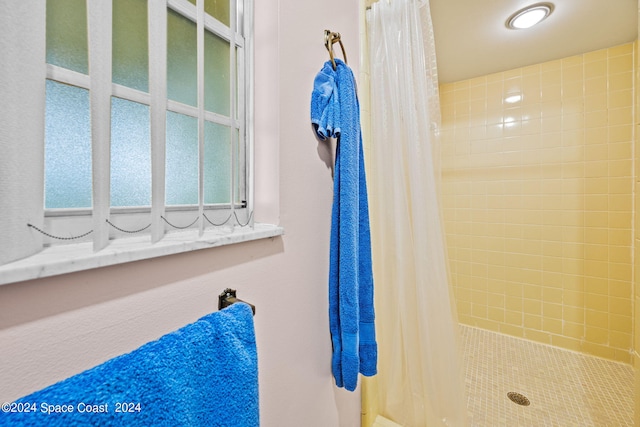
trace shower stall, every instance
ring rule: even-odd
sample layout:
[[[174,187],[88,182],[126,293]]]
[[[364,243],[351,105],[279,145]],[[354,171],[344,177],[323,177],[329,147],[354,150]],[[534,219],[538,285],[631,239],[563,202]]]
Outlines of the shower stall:
[[[394,0],[375,3],[366,13],[368,57],[363,64],[362,81],[372,100],[363,100],[363,114],[370,114],[372,126],[364,129],[371,160],[370,175],[374,200],[386,200],[371,217],[396,231],[415,224],[388,210],[388,205],[404,205],[424,214],[441,215],[448,280],[440,305],[454,308],[437,322],[460,336],[460,341],[443,348],[431,346],[426,352],[446,352],[453,361],[461,354],[459,368],[465,380],[460,396],[466,404],[467,420],[453,420],[442,417],[428,425],[537,425],[635,425],[640,425],[640,398],[637,391],[640,339],[636,244],[640,236],[637,225],[638,164],[638,40],[576,55],[436,86],[437,107],[424,106],[433,134],[424,147],[434,156],[427,160],[437,196],[424,195],[428,203],[440,203],[440,209],[431,209],[417,202],[410,160],[405,161],[402,173],[388,167],[393,156],[379,145],[400,145],[410,157],[416,137],[409,129],[391,138],[381,130],[394,120],[392,113],[377,111],[376,104],[385,93],[400,93],[413,74],[403,74],[402,60],[387,55],[393,50],[378,41],[378,37],[401,40],[400,34],[414,31],[408,14],[396,24],[375,15],[401,2],[420,7],[423,46],[409,45],[410,67],[421,64],[414,55],[425,53],[423,78],[437,80],[429,54],[433,40],[428,2]],[[365,382],[363,412],[379,414],[401,425],[421,425],[409,420],[394,419],[390,396],[411,385],[398,381],[385,384],[399,389],[380,391],[382,385]],[[376,281],[379,317],[392,315],[378,296],[406,286],[387,277]],[[408,103],[388,107],[421,112],[419,103]],[[389,85],[384,73],[398,73],[399,89]],[[411,389],[411,397],[421,396],[429,408],[429,393]],[[385,258],[378,270],[402,269]],[[409,366],[396,369],[411,377],[411,355],[403,356]],[[406,198],[384,199],[381,192],[410,195]],[[379,231],[379,241],[389,244],[389,233]],[[429,301],[420,301],[425,310],[435,310]],[[399,183],[394,174],[401,174],[406,183]],[[375,19],[383,19],[386,24],[376,26]],[[409,121],[404,117],[399,120],[405,127]],[[374,420],[364,417],[367,427]]]
[[[442,199],[450,265],[459,318],[463,324],[626,364],[632,378],[633,348],[634,193],[635,93],[637,41],[601,50],[440,86],[442,113]],[[622,395],[632,396],[631,382]]]

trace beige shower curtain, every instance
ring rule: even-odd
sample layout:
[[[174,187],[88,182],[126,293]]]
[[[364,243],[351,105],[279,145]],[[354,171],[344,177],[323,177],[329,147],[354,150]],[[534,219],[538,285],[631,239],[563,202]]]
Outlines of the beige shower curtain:
[[[448,267],[438,200],[437,135],[439,120],[439,107],[435,53],[428,2],[412,0],[380,0],[367,11],[370,68],[371,126],[369,181],[378,343],[379,347],[378,376],[365,380],[363,393],[364,427],[370,427],[377,416],[378,425],[390,425],[389,420],[404,427],[447,426],[467,426],[466,403],[459,361],[457,320],[448,278]]]

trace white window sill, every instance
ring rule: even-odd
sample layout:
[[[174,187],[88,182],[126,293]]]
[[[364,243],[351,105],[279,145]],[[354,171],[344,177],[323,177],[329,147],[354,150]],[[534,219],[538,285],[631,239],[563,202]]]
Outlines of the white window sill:
[[[199,237],[196,230],[169,233],[160,241],[154,244],[149,244],[149,236],[134,237],[112,240],[107,248],[94,253],[90,242],[68,245],[62,245],[50,247],[35,255],[0,267],[0,285],[4,284],[74,272],[163,256],[243,242],[284,235],[284,228],[275,225],[255,223],[254,228],[244,228],[236,227],[232,230],[209,230]]]

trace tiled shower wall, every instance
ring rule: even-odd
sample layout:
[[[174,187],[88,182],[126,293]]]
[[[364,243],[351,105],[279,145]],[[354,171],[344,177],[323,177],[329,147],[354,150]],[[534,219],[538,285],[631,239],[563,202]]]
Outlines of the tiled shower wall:
[[[636,44],[627,44],[585,54],[441,86],[442,125],[441,130],[444,221],[459,319],[463,323],[628,363],[632,363],[633,304],[632,249],[633,197],[634,55]]]

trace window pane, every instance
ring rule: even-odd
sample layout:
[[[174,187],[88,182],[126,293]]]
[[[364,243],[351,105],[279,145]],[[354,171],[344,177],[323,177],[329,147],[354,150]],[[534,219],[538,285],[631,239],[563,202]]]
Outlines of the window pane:
[[[112,99],[111,122],[111,206],[149,206],[151,202],[151,163],[150,150],[149,107],[145,105],[113,97]]]
[[[230,11],[229,6],[230,0],[205,0],[205,12],[224,24],[228,27],[230,26]]]
[[[84,89],[47,80],[46,86],[45,145],[45,208],[49,209],[62,208],[90,208],[92,204],[92,170],[89,92]]]
[[[230,115],[230,47],[228,42],[205,30],[205,109],[217,113],[228,116]]]
[[[225,126],[209,122],[205,122],[205,142],[204,153],[205,157],[204,166],[204,201],[207,204],[224,203],[230,203],[231,169],[231,151],[230,128]]]
[[[146,92],[148,92],[148,42],[147,19],[147,0],[113,0],[113,82]]]
[[[198,155],[198,123],[196,118],[172,112],[167,112],[166,177],[166,205],[173,205],[199,204],[198,191],[199,177],[198,172],[199,168]]]
[[[173,100],[193,106],[197,106],[197,79],[196,36],[196,24],[188,19],[170,9],[168,11],[167,84],[168,97]]]
[[[85,0],[48,0],[46,6],[46,59],[48,63],[70,69],[81,73],[88,74],[87,10]]]

